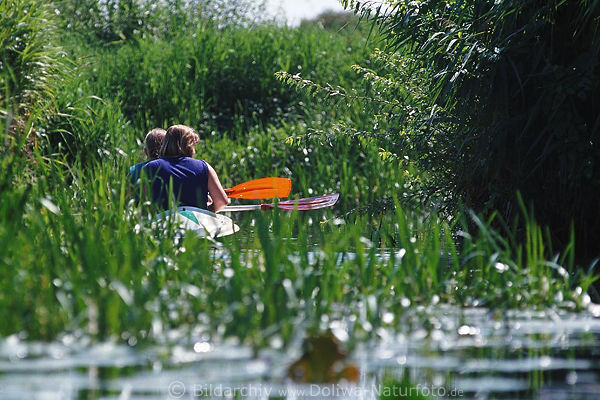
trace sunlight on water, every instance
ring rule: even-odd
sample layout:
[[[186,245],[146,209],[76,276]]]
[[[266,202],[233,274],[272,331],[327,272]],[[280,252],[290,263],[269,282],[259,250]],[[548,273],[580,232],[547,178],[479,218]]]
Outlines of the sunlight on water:
[[[333,312],[321,320],[321,329],[328,329],[351,350],[349,362],[359,368],[360,378],[357,383],[317,384],[297,384],[290,380],[286,369],[302,355],[302,337],[296,337],[287,348],[277,335],[270,339],[270,348],[255,351],[233,339],[211,340],[207,329],[170,328],[157,318],[153,329],[152,344],[96,343],[80,331],[64,335],[52,343],[29,342],[15,335],[0,340],[0,399],[92,399],[147,400],[192,398],[295,399],[376,399],[387,389],[383,382],[393,378],[397,383],[408,377],[414,389],[431,398],[445,397],[466,399],[512,398],[533,399],[595,399],[600,391],[600,364],[597,360],[600,353],[600,306],[591,304],[586,312],[576,313],[555,309],[540,311],[503,311],[480,308],[461,308],[441,303],[439,296],[428,306],[414,304],[407,298],[401,299],[402,315],[387,311],[380,317],[385,326],[397,325],[395,329],[362,325],[371,338],[355,336],[353,328],[357,323],[356,317],[338,317],[346,314]],[[222,246],[215,242],[214,258],[226,264],[232,259]],[[338,265],[358,258],[354,252],[336,253]],[[306,251],[309,265],[317,264],[324,251]],[[391,250],[379,248],[375,258],[381,264],[392,255]],[[253,226],[256,222],[250,217],[239,221],[243,228]],[[300,263],[300,256],[290,254],[291,262]],[[301,333],[307,328],[300,323],[295,330]],[[368,247],[373,244],[363,237],[360,242]],[[409,397],[405,391],[399,391],[395,397]],[[241,235],[251,235],[251,229],[242,229]],[[401,259],[406,251],[394,253]]]
[[[600,319],[588,313],[575,314],[557,311],[537,312],[523,311],[500,314],[477,308],[461,310],[450,306],[438,305],[433,308],[415,307],[402,317],[404,328],[400,333],[382,329],[377,330],[377,339],[356,346],[351,356],[362,373],[358,384],[314,385],[292,384],[286,377],[286,368],[299,354],[298,343],[284,353],[269,349],[260,351],[255,358],[251,349],[232,343],[208,343],[205,338],[180,339],[167,345],[136,348],[110,343],[91,344],[85,339],[67,335],[55,343],[26,343],[13,336],[0,343],[0,394],[3,399],[41,398],[46,399],[76,399],[97,398],[132,399],[225,398],[236,393],[242,398],[348,398],[375,399],[382,389],[380,384],[384,376],[401,377],[405,372],[427,394],[454,393],[460,398],[593,398],[600,390],[598,375],[600,371],[597,355],[600,351]],[[348,339],[343,322],[331,322],[332,331],[343,340]]]

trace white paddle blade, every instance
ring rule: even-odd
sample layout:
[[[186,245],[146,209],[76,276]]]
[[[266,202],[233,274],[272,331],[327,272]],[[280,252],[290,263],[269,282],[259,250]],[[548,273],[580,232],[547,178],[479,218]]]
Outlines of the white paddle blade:
[[[222,237],[234,234],[240,230],[239,226],[234,223],[229,217],[222,215],[218,215],[206,210],[194,207],[183,206],[178,208],[177,212],[173,216],[169,210],[159,215],[157,219],[165,221],[169,218],[173,218],[172,223],[174,223],[181,229],[188,231],[192,231],[196,234],[202,237]]]

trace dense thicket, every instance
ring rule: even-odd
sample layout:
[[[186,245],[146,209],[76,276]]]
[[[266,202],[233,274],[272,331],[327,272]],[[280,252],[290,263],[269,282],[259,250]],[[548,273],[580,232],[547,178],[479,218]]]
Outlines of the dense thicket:
[[[88,41],[100,44],[116,44],[131,40],[158,36],[165,37],[185,32],[192,34],[201,25],[209,21],[217,22],[222,27],[235,24],[249,27],[264,20],[264,2],[249,0],[171,0],[163,1],[141,0],[52,0],[52,4],[57,14],[61,15],[61,29],[65,32],[74,33]]]
[[[387,54],[385,65],[376,73],[402,82],[405,88],[388,97],[399,103],[387,120],[396,121],[404,129],[395,138],[400,153],[411,152],[425,170],[434,171],[433,186],[455,194],[470,207],[479,210],[500,210],[509,220],[517,213],[516,194],[519,190],[527,202],[533,202],[538,219],[551,227],[552,233],[564,242],[569,238],[571,222],[575,225],[580,254],[596,255],[598,251],[600,216],[597,199],[600,194],[600,34],[600,8],[596,1],[521,0],[517,1],[431,0],[427,1],[389,1],[386,7],[378,7],[376,2],[342,1],[366,17],[378,21],[388,41],[388,51],[402,54],[402,63],[395,62],[394,54]],[[411,96],[405,96],[406,90],[412,90]]]
[[[175,122],[190,124],[206,135],[235,131],[234,136],[243,135],[253,127],[284,121],[293,122],[302,119],[335,119],[337,114],[320,105],[320,101],[295,92],[275,81],[274,71],[284,69],[304,73],[313,78],[336,82],[350,81],[351,70],[337,68],[366,57],[365,35],[357,29],[327,30],[316,24],[306,24],[300,29],[282,26],[261,16],[262,3],[251,1],[212,0],[153,2],[139,0],[123,1],[85,1],[57,0],[40,6],[34,1],[12,0],[1,3],[2,23],[0,78],[2,87],[0,108],[13,128],[18,126],[37,142],[44,144],[45,153],[85,160],[105,156],[109,152],[133,147],[131,142],[154,126],[167,126]]]

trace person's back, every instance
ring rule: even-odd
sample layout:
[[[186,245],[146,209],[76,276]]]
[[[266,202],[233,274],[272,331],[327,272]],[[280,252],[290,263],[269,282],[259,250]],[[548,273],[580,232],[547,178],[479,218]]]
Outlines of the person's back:
[[[194,159],[195,151],[195,146],[199,141],[199,137],[192,128],[184,125],[174,125],[167,129],[160,151],[161,158],[149,162],[142,167],[141,171],[152,185],[152,203],[167,209],[172,206],[191,206],[218,211],[228,204],[227,196],[214,169],[203,160]],[[212,201],[211,205],[207,207],[209,195]]]
[[[146,176],[150,178],[152,183],[152,198],[154,203],[159,205],[164,209],[168,209],[170,205],[169,201],[171,197],[172,205],[179,206],[191,206],[206,209],[208,198],[208,184],[209,170],[205,161],[196,159],[189,157],[164,157],[149,162],[144,165],[143,170]]]

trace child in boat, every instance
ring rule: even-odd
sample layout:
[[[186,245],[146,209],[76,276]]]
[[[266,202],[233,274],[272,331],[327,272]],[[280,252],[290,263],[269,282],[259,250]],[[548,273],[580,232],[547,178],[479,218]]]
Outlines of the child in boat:
[[[170,208],[169,199],[174,200],[176,206],[191,206],[205,209],[209,209],[209,198],[212,198],[211,211],[217,212],[228,204],[228,199],[215,171],[206,161],[192,158],[195,154],[195,146],[199,141],[199,137],[192,128],[184,125],[174,125],[167,129],[160,151],[160,158],[148,162],[140,168],[151,180],[152,194],[152,201],[165,209]]]
[[[166,132],[163,128],[154,128],[148,132],[145,138],[144,143],[144,147],[143,151],[147,159],[147,161],[131,166],[128,174],[133,182],[136,182],[139,178],[142,167],[148,162],[160,157],[160,150],[163,143]]]

